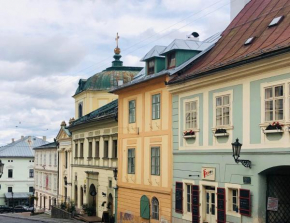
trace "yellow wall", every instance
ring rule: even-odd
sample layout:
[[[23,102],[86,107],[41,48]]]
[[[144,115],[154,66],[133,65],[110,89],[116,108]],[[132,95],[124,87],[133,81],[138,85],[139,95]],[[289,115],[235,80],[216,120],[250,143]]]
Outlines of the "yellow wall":
[[[118,162],[119,169],[118,174],[118,223],[122,217],[122,222],[148,222],[144,219],[140,218],[140,198],[145,194],[150,200],[155,196],[159,202],[159,221],[163,219],[171,222],[171,196],[172,174],[171,119],[171,96],[164,85],[165,77],[161,77],[117,92],[119,96],[119,131],[118,139],[120,156]],[[160,146],[160,176],[151,175],[151,146]],[[156,120],[152,120],[152,95],[160,93],[160,119]],[[129,148],[135,148],[135,174],[128,174],[127,167],[128,166],[127,159],[128,159],[127,152]],[[136,100],[136,123],[129,124],[129,100]],[[151,219],[150,222],[158,222]],[[128,214],[132,217],[128,219]]]
[[[75,100],[75,117],[76,119],[79,118],[78,111],[78,107],[79,103],[83,103],[83,115],[85,115],[105,105],[118,98],[116,95],[109,93],[105,91],[94,91],[86,90],[88,91],[81,92],[81,93],[74,96],[73,96]]]

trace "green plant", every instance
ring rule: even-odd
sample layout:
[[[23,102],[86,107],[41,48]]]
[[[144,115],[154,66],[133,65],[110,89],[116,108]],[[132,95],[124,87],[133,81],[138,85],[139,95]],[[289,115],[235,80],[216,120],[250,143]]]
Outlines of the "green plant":
[[[82,208],[87,215],[88,216],[93,216],[95,213],[95,207],[91,206],[87,205],[89,204],[84,204],[82,207]]]
[[[60,206],[62,210],[65,210],[67,207],[67,203],[66,202],[62,202]]]
[[[75,205],[73,201],[72,201],[68,204],[67,209],[67,211],[71,213],[75,212],[76,210]]]

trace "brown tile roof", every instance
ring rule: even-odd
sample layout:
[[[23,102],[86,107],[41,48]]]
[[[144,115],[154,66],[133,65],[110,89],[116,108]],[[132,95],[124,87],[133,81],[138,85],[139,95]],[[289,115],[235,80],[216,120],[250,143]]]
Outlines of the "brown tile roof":
[[[251,0],[230,24],[222,34],[222,37],[211,51],[199,60],[189,66],[181,75],[174,78],[168,83],[171,84],[191,78],[197,75],[230,65],[263,55],[264,54],[285,48],[290,47],[290,0]],[[282,21],[277,26],[268,27],[274,17],[284,16]],[[254,41],[248,45],[243,45],[248,38],[255,36]]]

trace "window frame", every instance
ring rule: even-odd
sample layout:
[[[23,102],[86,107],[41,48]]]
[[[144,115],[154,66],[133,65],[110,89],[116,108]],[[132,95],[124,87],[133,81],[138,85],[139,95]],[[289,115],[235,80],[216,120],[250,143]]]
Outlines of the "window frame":
[[[29,178],[34,178],[34,169],[29,169]]]
[[[80,142],[80,157],[78,158],[84,158],[84,142]]]
[[[160,205],[159,200],[155,197],[153,197],[151,201],[152,211],[151,209],[152,219],[157,220],[159,220],[160,212],[160,207],[159,209]],[[154,206],[158,206],[157,207],[157,210],[154,210]],[[155,201],[155,205],[154,203]],[[157,205],[156,204],[157,201]]]
[[[118,140],[117,139],[113,139],[112,144],[112,158],[117,159],[118,157]]]
[[[109,139],[104,140],[106,139],[104,139],[103,143],[104,141],[104,144],[103,147],[104,145],[103,150],[103,158],[109,158]]]
[[[78,143],[75,143],[75,151],[74,158],[78,158]]]
[[[151,175],[158,176],[160,176],[160,157],[161,147],[159,146],[152,146],[151,149]],[[154,156],[152,155],[154,150],[156,150]],[[156,151],[158,151],[158,155],[156,155]],[[153,164],[153,157],[154,159],[155,157],[154,161],[155,160]]]
[[[81,118],[83,115],[83,102],[79,102],[78,105],[78,118]]]
[[[216,93],[213,94],[213,117],[214,129],[220,128],[227,129],[232,129],[233,127],[232,122],[233,124],[233,112],[232,114],[233,108],[233,90],[227,90],[229,91],[225,91]],[[217,111],[216,102],[216,98],[220,97],[223,96],[229,96],[229,124],[227,125],[217,125],[217,123],[216,116],[217,118],[216,109]]]
[[[136,159],[136,149],[134,148],[128,148],[127,151],[127,173],[130,174],[135,174],[135,170],[136,164],[135,166],[136,161],[135,163]],[[131,154],[131,156],[129,156],[129,151],[132,151]],[[135,153],[132,154],[132,152],[133,152]]]
[[[136,123],[136,100],[134,99],[129,101],[128,100],[128,105],[129,107],[128,106],[129,116],[129,124]],[[130,107],[130,103],[132,102],[133,103],[134,101],[134,107]],[[132,116],[132,121],[131,119]],[[132,114],[131,112],[132,110]]]
[[[154,58],[147,61],[147,75],[150,75],[155,73],[155,59]],[[150,61],[152,63],[153,61],[153,67],[150,67]]]
[[[232,210],[232,190],[236,190],[238,192],[237,197],[237,205],[239,209],[239,195],[241,187],[241,185],[228,183],[225,183],[225,188],[224,186],[226,193],[226,214],[229,215],[237,217],[241,217],[241,216],[240,212],[236,213],[238,212]]]
[[[101,141],[97,140],[95,142],[95,158],[100,158],[100,142]]]
[[[172,52],[168,53],[166,57],[167,57],[167,69],[175,68],[176,66],[176,52]],[[170,66],[172,58],[173,55],[174,57],[174,65]]]
[[[161,93],[156,93],[158,94],[152,94],[151,99],[151,110],[152,120],[158,120],[160,119],[161,107]],[[156,106],[158,107],[159,105],[158,114],[157,112],[158,116],[156,117],[154,117],[156,110],[153,110],[157,108],[154,106]],[[159,99],[156,103],[156,100],[154,103],[154,97],[156,97],[157,95]]]
[[[13,179],[13,169],[8,169],[8,178]],[[11,172],[11,177],[10,175]]]
[[[187,99],[183,101],[184,117],[183,130],[186,131],[192,130],[197,131],[199,130],[199,98],[194,97],[196,98]],[[196,127],[192,126],[192,128],[187,128],[187,113],[191,113],[189,112],[196,112]],[[191,110],[191,108],[188,112],[186,109],[187,102],[188,103],[193,103],[191,102],[196,103],[196,108],[195,110]]]
[[[93,142],[91,141],[88,142],[88,148],[89,146],[88,151],[88,158],[92,158],[93,156]]]
[[[264,122],[283,122],[285,119],[285,111],[286,111],[285,107],[286,91],[285,84],[283,83],[279,84],[274,84],[269,86],[265,86],[264,89],[264,93],[263,97],[264,103],[264,107],[263,111],[264,115]],[[283,101],[283,109],[282,107],[283,114],[283,118],[281,119],[276,119],[276,100],[280,100],[282,99]],[[273,102],[272,109],[273,120],[266,120],[266,111],[267,113],[266,106],[266,102],[270,102],[271,101]],[[275,96],[275,88],[282,86],[283,88],[283,95],[281,96]],[[272,91],[272,97],[266,99],[266,91],[267,89],[271,89]],[[267,110],[270,111],[272,110]],[[289,94],[288,95],[289,97]]]

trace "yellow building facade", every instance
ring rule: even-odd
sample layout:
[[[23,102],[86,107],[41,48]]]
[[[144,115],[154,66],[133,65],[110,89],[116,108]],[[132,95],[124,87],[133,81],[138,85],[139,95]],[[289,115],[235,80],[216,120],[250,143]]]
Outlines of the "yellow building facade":
[[[114,91],[119,96],[118,137],[119,146],[118,175],[118,205],[117,222],[170,222],[171,216],[172,171],[171,120],[171,96],[163,83],[168,77],[164,75],[157,78]]]

